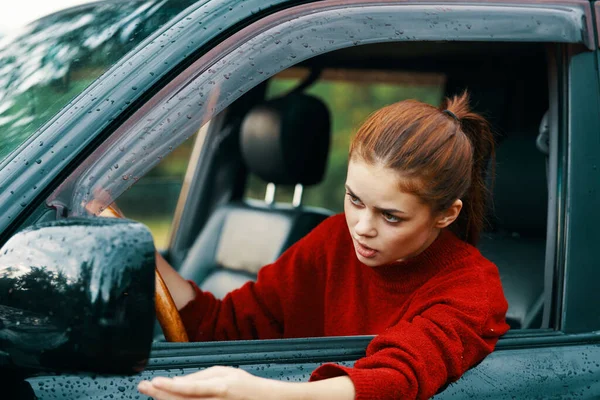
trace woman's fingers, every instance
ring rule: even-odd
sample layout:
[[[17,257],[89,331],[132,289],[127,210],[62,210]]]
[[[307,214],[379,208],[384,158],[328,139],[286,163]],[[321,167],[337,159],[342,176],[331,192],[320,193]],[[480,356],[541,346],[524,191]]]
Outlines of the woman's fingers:
[[[155,400],[190,400],[191,398],[187,396],[180,395],[175,393],[168,392],[157,388],[151,383],[147,381],[141,381],[138,386],[138,390],[142,393],[153,398]]]
[[[203,398],[210,397],[217,397],[217,398],[225,396],[227,392],[227,386],[221,380],[217,379],[190,380],[186,379],[174,379],[158,377],[151,380],[152,386],[161,390],[181,395],[190,397],[190,396]]]
[[[238,399],[245,396],[239,396],[245,391],[244,387],[257,383],[260,378],[255,377],[242,370],[236,368],[226,367],[212,367],[192,374],[172,378],[162,377],[154,377],[151,382],[145,381],[140,382],[138,388],[141,393],[151,396],[158,400],[203,399]]]

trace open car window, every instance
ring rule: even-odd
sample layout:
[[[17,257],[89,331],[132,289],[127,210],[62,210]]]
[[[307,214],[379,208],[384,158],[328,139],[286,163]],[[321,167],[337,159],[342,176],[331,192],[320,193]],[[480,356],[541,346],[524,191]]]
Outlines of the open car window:
[[[367,68],[362,74],[353,74],[354,69],[338,70],[323,70],[320,78],[305,92],[316,96],[328,106],[332,116],[332,139],[329,153],[327,175],[317,184],[304,188],[303,204],[324,208],[336,213],[343,211],[342,205],[349,144],[352,136],[370,113],[384,105],[412,97],[439,107],[443,95],[450,95],[466,87],[470,88],[475,109],[493,122],[497,149],[495,166],[488,171],[487,181],[490,194],[486,227],[478,246],[482,253],[499,267],[509,305],[508,321],[512,329],[537,329],[549,326],[542,323],[545,296],[544,281],[545,277],[549,181],[548,170],[548,102],[546,50],[543,46],[528,47],[529,67],[525,69],[516,54],[524,50],[514,46],[492,48],[485,50],[474,44],[456,45],[453,50],[462,54],[463,61],[457,62],[439,55],[442,49],[429,49],[429,56],[424,45],[414,45],[395,48],[396,53],[409,53],[417,48],[422,59],[429,57],[430,61],[421,61],[422,67],[412,67],[410,57],[388,61],[400,71],[381,70],[372,76]],[[300,68],[291,68],[271,78],[266,98],[276,98],[292,90],[299,82]],[[268,183],[255,176],[251,167],[244,197],[250,201],[267,203]],[[513,61],[504,61],[502,79],[495,82],[488,81],[486,74],[496,76],[500,72],[490,65],[486,71],[475,71],[476,59],[493,60],[505,51],[508,58],[512,52]],[[293,204],[294,185],[278,185],[275,194],[275,208]],[[391,57],[392,50],[374,47],[363,50],[375,57]],[[341,50],[327,58],[350,59],[352,52]],[[456,71],[457,64],[465,67],[463,71]],[[518,79],[525,76],[533,76],[524,82]],[[518,91],[519,99],[514,98]]]

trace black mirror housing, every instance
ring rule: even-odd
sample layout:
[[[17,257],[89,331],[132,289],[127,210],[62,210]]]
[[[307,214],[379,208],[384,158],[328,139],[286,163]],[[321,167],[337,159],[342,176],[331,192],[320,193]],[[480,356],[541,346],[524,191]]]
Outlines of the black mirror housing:
[[[100,373],[127,374],[139,372],[145,367],[151,346],[154,320],[155,250],[151,234],[144,225],[128,220],[105,218],[86,218],[82,219],[68,219],[32,226],[14,235],[0,250],[0,368],[32,373],[42,370],[51,371],[87,371]]]

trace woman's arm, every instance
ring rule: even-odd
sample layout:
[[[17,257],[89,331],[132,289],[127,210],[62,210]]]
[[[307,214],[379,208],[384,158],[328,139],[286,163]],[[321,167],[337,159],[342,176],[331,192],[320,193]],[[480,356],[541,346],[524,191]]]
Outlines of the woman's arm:
[[[155,378],[151,381],[142,381],[138,387],[141,392],[158,400],[177,398],[196,399],[202,399],[207,398],[229,400],[253,399],[262,400],[278,399],[289,400],[353,400],[355,396],[355,391],[351,380],[345,376],[314,382],[297,383],[283,382],[254,376],[240,369],[227,367],[213,367],[202,371],[174,379],[161,377]]]
[[[191,284],[186,280],[164,259],[160,253],[156,252],[156,266],[169,290],[169,291],[178,310],[180,310],[188,303],[195,298],[195,292]]]
[[[291,400],[355,400],[355,391],[354,386],[349,377],[344,376],[333,378],[315,382],[291,383],[276,381],[273,387],[272,398],[283,398]],[[287,397],[280,397],[278,393],[282,393]]]

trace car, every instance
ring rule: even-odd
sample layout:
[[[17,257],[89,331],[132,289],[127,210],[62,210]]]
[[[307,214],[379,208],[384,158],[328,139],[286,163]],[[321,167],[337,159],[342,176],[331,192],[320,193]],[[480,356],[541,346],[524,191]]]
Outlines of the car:
[[[415,98],[437,105],[443,98],[468,88],[475,108],[491,121],[497,138],[496,166],[486,173],[490,189],[489,225],[478,246],[498,267],[509,306],[507,319],[512,329],[498,341],[495,352],[440,391],[434,398],[599,398],[600,394],[600,300],[597,246],[600,221],[600,100],[598,3],[581,0],[546,2],[531,0],[466,1],[334,0],[310,1],[282,0],[143,0],[128,2],[101,1],[56,13],[31,24],[18,38],[4,39],[0,54],[0,270],[0,366],[4,392],[11,398],[63,399],[138,398],[137,382],[157,376],[176,376],[214,365],[236,366],[260,376],[289,381],[307,381],[311,371],[325,361],[350,365],[363,356],[372,336],[335,337],[193,343],[168,342],[154,326],[154,245],[183,276],[220,297],[256,277],[256,272],[327,217],[340,211],[349,137],[371,111],[397,100]],[[98,218],[99,213],[115,202],[135,221]]]

